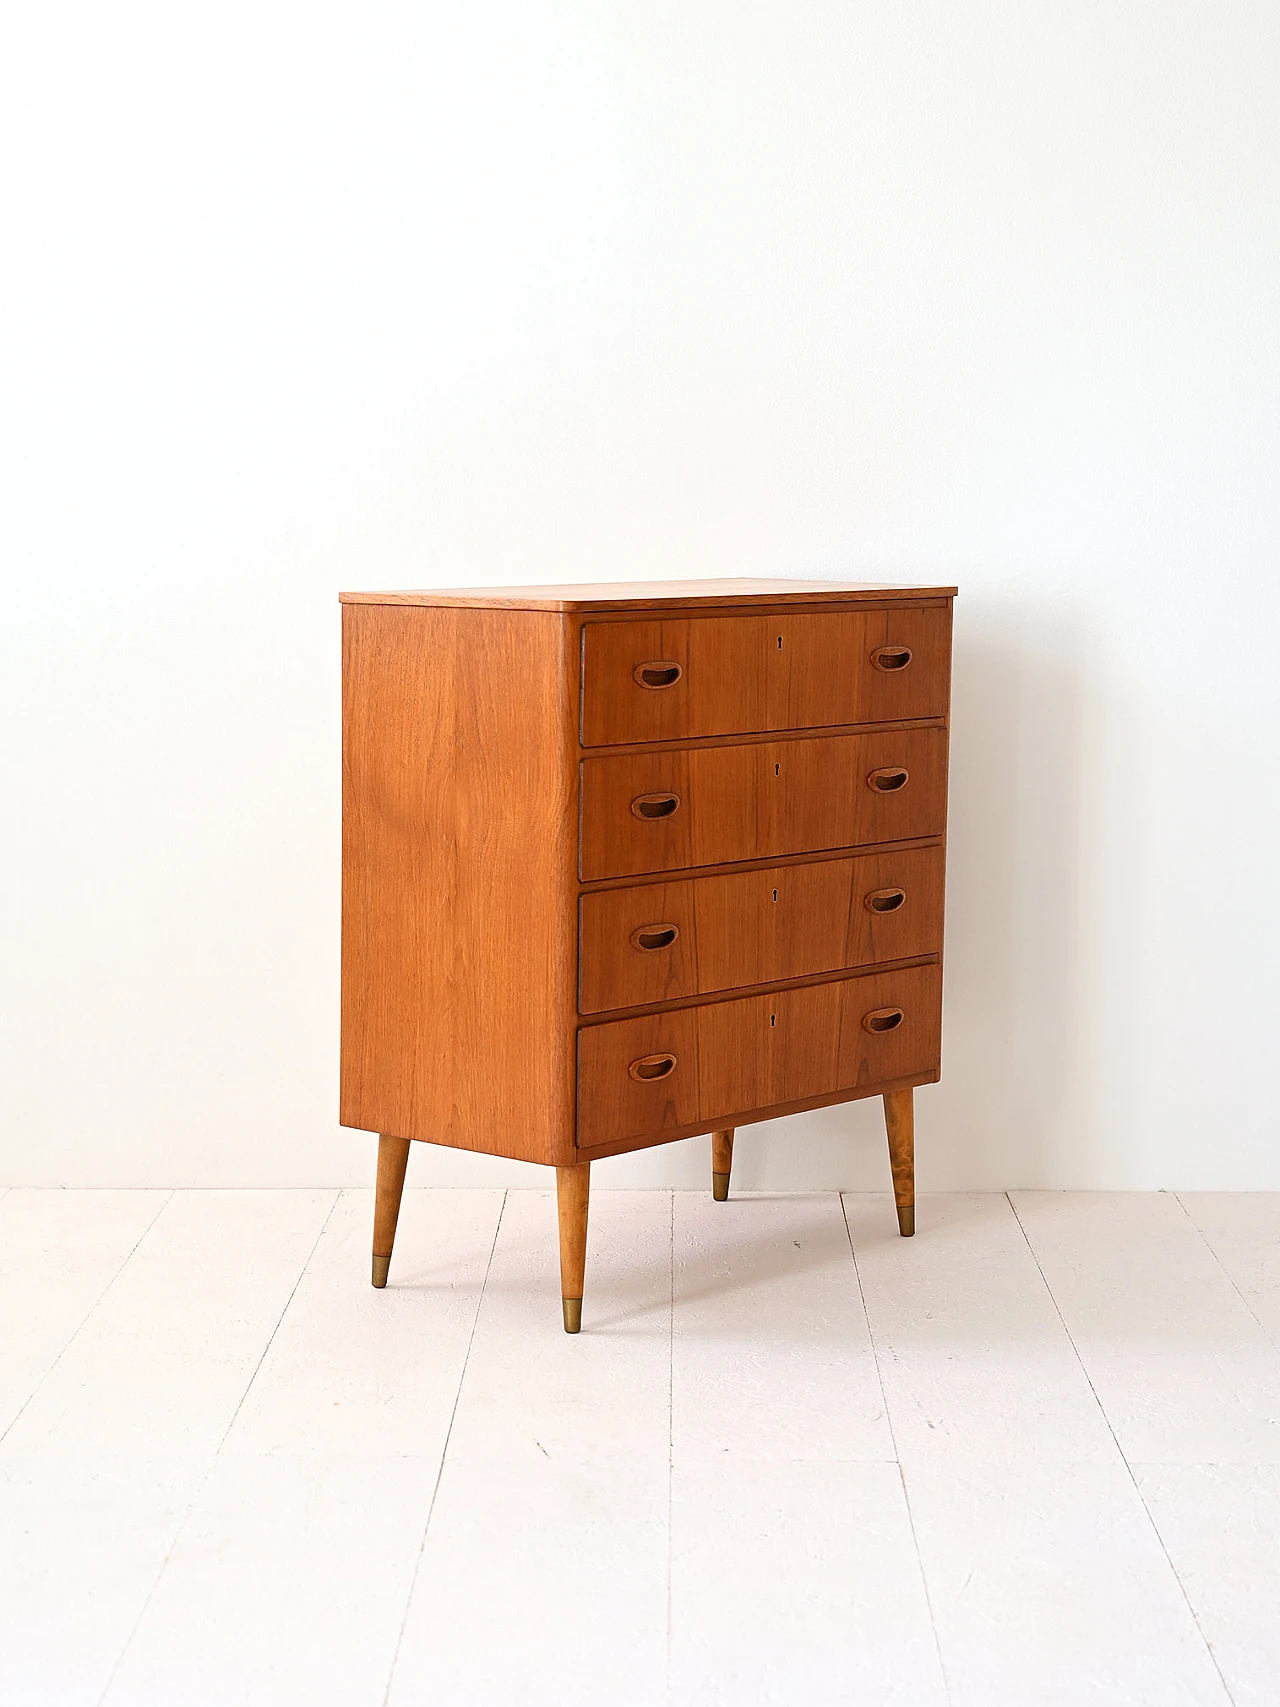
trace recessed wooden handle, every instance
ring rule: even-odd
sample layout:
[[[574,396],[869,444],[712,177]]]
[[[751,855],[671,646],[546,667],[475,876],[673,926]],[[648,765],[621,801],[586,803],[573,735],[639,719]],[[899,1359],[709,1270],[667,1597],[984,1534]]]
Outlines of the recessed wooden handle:
[[[903,766],[890,766],[876,769],[869,774],[867,780],[869,787],[878,792],[885,793],[896,791],[904,787],[909,779],[909,771]]]
[[[631,1062],[628,1069],[629,1075],[633,1080],[640,1082],[648,1082],[668,1077],[675,1069],[677,1064],[676,1057],[669,1053],[647,1055]]]
[[[649,661],[637,665],[633,672],[634,679],[642,687],[653,690],[663,689],[675,685],[680,679],[683,673],[683,666],[677,661]]]
[[[876,648],[871,654],[871,661],[875,667],[883,671],[896,671],[904,669],[910,664],[913,654],[909,647],[897,645],[886,645]]]
[[[638,951],[655,951],[671,946],[679,935],[679,928],[674,923],[657,923],[640,926],[630,934],[630,942]]]
[[[906,899],[906,891],[898,886],[871,891],[864,898],[864,903],[868,910],[880,914],[893,912],[902,907]]]
[[[862,1017],[862,1025],[869,1033],[878,1034],[890,1031],[898,1027],[904,1019],[904,1010],[899,1007],[886,1007],[870,1011]]]
[[[649,793],[634,798],[631,803],[632,814],[641,820],[655,820],[670,817],[679,809],[680,797],[674,793]]]

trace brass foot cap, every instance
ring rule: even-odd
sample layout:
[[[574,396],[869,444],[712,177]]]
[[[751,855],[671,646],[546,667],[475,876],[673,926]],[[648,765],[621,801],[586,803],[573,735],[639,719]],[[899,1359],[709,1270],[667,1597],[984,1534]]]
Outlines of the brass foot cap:
[[[730,1174],[713,1172],[712,1177],[713,1199],[718,1202],[728,1201]]]
[[[575,1334],[579,1332],[581,1327],[582,1299],[564,1297],[562,1300],[564,1329],[566,1333]]]
[[[915,1230],[915,1207],[911,1206],[897,1206],[897,1213],[898,1221],[901,1236],[906,1237],[914,1236]]]
[[[374,1254],[372,1258],[372,1285],[376,1288],[385,1288],[387,1284],[390,1259],[389,1255],[382,1256]]]

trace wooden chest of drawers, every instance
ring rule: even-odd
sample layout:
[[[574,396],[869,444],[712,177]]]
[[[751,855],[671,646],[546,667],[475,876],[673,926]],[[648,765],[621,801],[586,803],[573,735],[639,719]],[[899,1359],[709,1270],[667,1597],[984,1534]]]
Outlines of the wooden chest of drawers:
[[[938,1079],[952,588],[793,581],[721,581],[343,595],[343,925],[341,1122],[380,1133],[372,1278],[385,1285],[410,1141],[436,1142],[557,1167],[565,1328],[580,1325],[590,1162],[696,1133],[712,1133],[714,1193],[726,1198],[735,1126],[868,1095],[883,1095],[901,1232],[914,1231],[912,1087]]]

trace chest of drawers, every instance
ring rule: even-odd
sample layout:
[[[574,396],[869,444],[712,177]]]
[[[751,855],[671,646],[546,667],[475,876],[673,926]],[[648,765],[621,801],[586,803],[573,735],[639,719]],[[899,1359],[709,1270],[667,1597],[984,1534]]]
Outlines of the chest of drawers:
[[[556,1167],[564,1325],[580,1327],[590,1167],[596,1159],[710,1132],[714,1195],[726,1199],[736,1126],[857,1098],[883,1096],[900,1231],[914,1232],[912,1089],[939,1077],[951,601],[956,589],[787,580],[706,581],[343,595],[343,776],[342,1123],[379,1133],[372,1281],[386,1284],[410,1142],[428,1141]]]

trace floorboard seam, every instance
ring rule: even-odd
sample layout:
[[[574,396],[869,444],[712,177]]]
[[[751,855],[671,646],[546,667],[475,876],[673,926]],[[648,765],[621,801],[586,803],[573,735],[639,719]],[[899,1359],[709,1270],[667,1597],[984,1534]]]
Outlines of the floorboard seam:
[[[471,1330],[462,1362],[454,1401],[440,1454],[440,1458],[424,1523],[422,1536],[410,1581],[382,1700],[382,1707],[386,1707],[389,1701],[399,1655],[424,1557],[431,1522],[439,1491],[462,1390],[509,1192],[504,1189],[484,1274],[478,1294]]]
[[[344,1194],[341,1188],[336,1190],[328,1211],[276,1321],[239,1400],[214,1452],[215,1459],[219,1456],[228,1438],[269,1353],[282,1322],[289,1309],[332,1218],[338,1204]]]
[[[1189,1211],[1180,1194],[1175,1192],[1170,1194],[1174,1197],[1187,1220],[1243,1304],[1262,1331],[1269,1344],[1276,1345],[1275,1336],[1266,1322],[1259,1316],[1248,1298],[1218,1255],[1212,1244]]]
[[[1228,1685],[1211,1643],[1206,1636],[1182,1579],[1176,1568],[1130,1463],[1092,1380],[1089,1371],[1050,1284],[1011,1194],[1006,1192],[1006,1197],[1036,1268],[1108,1431],[1114,1441],[1119,1458],[1132,1485],[1158,1545],[1221,1685],[1226,1701],[1235,1707],[1235,1699]]]
[[[879,1352],[862,1283],[844,1195],[842,1190],[838,1195],[861,1305],[864,1313],[883,1410],[890,1435],[895,1465],[898,1472],[911,1536],[935,1648],[944,1695],[949,1707],[953,1697],[919,1542],[910,1499],[880,1365]]]
[[[1,1445],[65,1355],[116,1282],[175,1194],[170,1191],[104,1286],[98,1296],[64,1343],[51,1363],[41,1376],[19,1409],[0,1433]]]
[[[127,1636],[117,1655],[98,1700],[97,1707],[102,1707],[181,1539],[188,1525],[237,1417],[270,1349],[276,1335],[336,1208],[342,1192],[335,1190],[333,1199],[277,1318],[231,1417],[187,1505],[186,1511],[174,1534]]]

